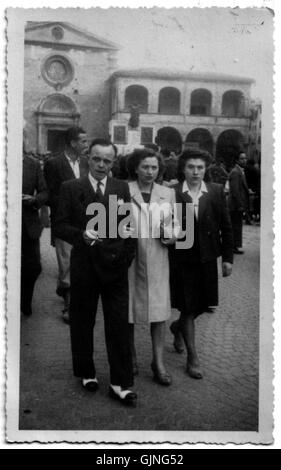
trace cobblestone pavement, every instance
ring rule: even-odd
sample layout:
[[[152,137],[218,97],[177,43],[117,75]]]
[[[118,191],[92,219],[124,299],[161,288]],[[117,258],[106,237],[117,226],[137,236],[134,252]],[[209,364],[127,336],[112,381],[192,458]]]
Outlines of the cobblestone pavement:
[[[49,246],[50,234],[48,228],[43,232],[41,247],[43,271],[37,283],[33,301],[34,313],[30,318],[22,317],[21,326],[20,429],[47,430],[95,430],[99,429],[120,430],[232,430],[254,431],[258,429],[258,354],[259,318],[259,226],[244,226],[244,256],[236,256],[233,275],[229,278],[220,278],[220,305],[215,313],[201,315],[197,320],[197,344],[204,372],[203,380],[196,381],[185,373],[185,355],[178,355],[173,349],[171,336],[167,327],[165,356],[167,368],[173,375],[173,385],[167,389],[153,382],[150,369],[151,355],[151,345],[148,326],[136,327],[136,343],[140,373],[135,382],[135,387],[139,397],[136,409],[128,409],[108,398],[108,369],[104,339],[102,311],[99,307],[95,332],[95,354],[100,390],[94,395],[82,389],[78,379],[73,377],[70,350],[69,327],[62,322],[60,315],[62,301],[55,293],[56,279],[56,263],[54,249]],[[171,321],[179,315],[174,309]]]

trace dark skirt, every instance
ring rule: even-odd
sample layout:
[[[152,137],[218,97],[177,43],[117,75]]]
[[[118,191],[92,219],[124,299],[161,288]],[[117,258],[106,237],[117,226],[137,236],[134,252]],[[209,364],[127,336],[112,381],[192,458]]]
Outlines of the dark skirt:
[[[192,313],[196,316],[207,311],[208,307],[218,305],[218,277],[217,260],[213,260],[205,263],[193,263],[186,265],[179,264],[175,265],[175,259],[170,268],[171,306],[188,315]]]

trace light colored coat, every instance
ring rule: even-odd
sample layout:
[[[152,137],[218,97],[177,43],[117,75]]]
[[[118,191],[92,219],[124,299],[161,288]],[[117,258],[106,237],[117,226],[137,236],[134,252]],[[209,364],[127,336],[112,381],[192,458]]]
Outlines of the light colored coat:
[[[170,317],[171,311],[169,277],[169,268],[168,251],[167,247],[163,245],[159,237],[155,238],[148,236],[149,232],[149,224],[154,235],[159,234],[159,222],[163,215],[159,218],[159,209],[161,206],[165,218],[171,217],[175,201],[175,194],[174,190],[154,183],[151,194],[150,204],[145,204],[138,186],[137,182],[130,182],[129,185],[134,217],[134,221],[141,221],[141,230],[138,237],[136,256],[129,270],[129,323],[145,323],[166,321]],[[140,234],[147,235],[144,239]]]

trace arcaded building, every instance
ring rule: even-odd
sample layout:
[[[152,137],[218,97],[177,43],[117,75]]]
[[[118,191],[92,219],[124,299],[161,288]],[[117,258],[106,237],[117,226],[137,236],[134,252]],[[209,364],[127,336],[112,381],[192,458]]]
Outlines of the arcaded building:
[[[39,153],[60,151],[63,146],[65,130],[71,125],[80,124],[85,128],[89,138],[110,136],[121,154],[128,152],[134,145],[156,143],[161,147],[179,153],[185,145],[199,146],[208,150],[215,157],[224,159],[229,164],[239,148],[247,149],[249,142],[250,94],[252,79],[212,73],[198,73],[149,69],[119,70],[117,62],[118,45],[64,22],[31,22],[26,25],[25,38],[24,117],[31,150]],[[137,127],[129,125],[133,110],[137,110]]]
[[[120,152],[129,143],[130,131],[128,123],[132,107],[138,105],[139,109],[139,127],[138,131],[140,143],[144,144],[155,142],[162,148],[167,148],[178,153],[186,145],[201,146],[215,156],[228,160],[233,156],[239,147],[244,148],[248,147],[250,107],[250,90],[253,80],[248,78],[211,73],[171,72],[152,69],[143,69],[139,70],[121,70],[114,72],[111,78],[111,112],[110,131],[116,144],[120,147]]]

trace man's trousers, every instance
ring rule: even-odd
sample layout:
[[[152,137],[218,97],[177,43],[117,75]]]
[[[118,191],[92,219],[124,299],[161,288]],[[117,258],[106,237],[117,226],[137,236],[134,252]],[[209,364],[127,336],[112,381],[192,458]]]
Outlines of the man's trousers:
[[[241,211],[230,211],[231,220],[233,233],[233,237],[234,247],[237,248],[241,248],[242,246],[242,238],[243,218],[243,212]]]
[[[73,369],[74,375],[83,378],[94,378],[96,375],[96,369],[93,357],[94,351],[94,329],[96,313],[99,296],[101,296],[104,319],[105,338],[108,358],[110,369],[110,384],[117,385],[127,388],[133,385],[132,360],[129,342],[128,307],[128,281],[127,272],[115,281],[110,283],[103,284],[94,271],[91,275],[84,276],[83,282],[71,282],[70,319],[71,344],[72,348]]]
[[[22,235],[21,260],[21,311],[26,314],[31,314],[31,306],[33,294],[35,283],[38,277],[41,272],[40,251],[40,244],[39,239],[30,239],[25,232]]]
[[[54,242],[55,246],[58,265],[58,275],[57,288],[62,291],[69,291],[70,285],[70,258],[72,246],[68,243],[61,239],[55,237]]]

